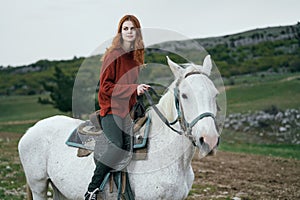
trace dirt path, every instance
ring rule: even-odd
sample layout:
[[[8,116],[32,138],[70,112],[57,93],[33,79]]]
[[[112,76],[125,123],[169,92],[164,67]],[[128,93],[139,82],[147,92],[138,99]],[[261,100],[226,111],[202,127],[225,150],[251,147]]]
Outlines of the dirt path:
[[[280,158],[243,154],[224,152],[218,152],[216,156],[211,156],[200,160],[195,158],[193,162],[193,167],[195,174],[195,180],[191,194],[188,200],[197,199],[231,199],[235,197],[238,199],[290,199],[300,199],[300,161]]]
[[[295,79],[299,79],[300,77],[300,76],[291,76],[289,77],[288,77],[284,79],[283,79],[279,82],[283,82],[290,81]]]

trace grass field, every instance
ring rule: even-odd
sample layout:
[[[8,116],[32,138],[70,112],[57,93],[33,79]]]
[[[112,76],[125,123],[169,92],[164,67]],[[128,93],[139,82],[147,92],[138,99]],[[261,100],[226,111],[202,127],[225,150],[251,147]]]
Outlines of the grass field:
[[[266,144],[236,143],[229,143],[225,141],[225,142],[221,143],[219,150],[224,151],[236,152],[241,153],[246,153],[262,155],[278,157],[300,160],[300,154],[299,156],[300,149],[300,145],[280,144]]]
[[[38,103],[38,97],[40,96],[4,96],[0,97],[0,122],[17,121],[22,121],[37,120],[57,114],[67,114],[61,112],[56,109],[55,109],[50,105],[43,105]]]
[[[238,84],[231,87],[226,91],[227,99],[228,113],[245,112],[258,110],[262,110],[268,108],[271,104],[281,109],[294,108],[300,108],[300,101],[299,103],[300,96],[300,75],[294,75],[290,77],[282,77],[282,79],[274,79],[269,81],[259,82],[253,82],[255,81]]]

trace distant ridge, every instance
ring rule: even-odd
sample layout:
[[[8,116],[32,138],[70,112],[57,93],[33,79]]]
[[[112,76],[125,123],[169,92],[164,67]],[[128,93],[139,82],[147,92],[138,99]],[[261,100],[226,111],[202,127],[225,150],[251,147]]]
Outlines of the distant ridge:
[[[220,44],[226,44],[232,47],[236,47],[241,46],[257,44],[263,42],[270,41],[274,41],[287,39],[291,39],[295,38],[298,33],[299,35],[300,23],[299,21],[296,25],[277,26],[273,27],[259,28],[229,35],[215,37],[199,38],[195,38],[190,40],[174,41],[169,41],[154,45],[152,47],[163,47],[167,49],[174,49],[178,48],[187,47],[186,43],[193,41],[197,42],[206,49],[208,48],[212,48]]]
[[[226,78],[231,78],[238,75],[264,73],[275,73],[300,72],[300,22],[294,25],[261,28],[224,36],[207,38],[165,42],[153,45],[146,49],[145,58],[146,63],[152,63],[157,67],[148,67],[145,76],[152,81],[156,81],[161,82],[169,72],[167,68],[160,67],[159,63],[166,65],[166,55],[170,56],[175,62],[181,63],[189,61],[201,64],[207,51],[212,57],[222,76]],[[100,59],[101,55],[94,55],[96,56],[75,58],[68,60],[59,60],[55,61],[43,60],[27,65],[15,67],[0,67],[0,95],[17,95],[40,94],[45,93],[42,83],[51,81],[56,67],[60,68],[62,72],[71,78],[75,77],[83,63],[88,63],[92,69],[100,69],[101,64]],[[176,55],[177,49],[184,50],[184,56],[180,56]],[[98,72],[93,74],[97,79],[99,75]],[[157,76],[161,76],[159,81]],[[185,55],[188,59],[184,58]],[[166,51],[161,50],[166,49]]]
[[[200,38],[195,38],[188,40],[172,41],[168,41],[156,44],[149,46],[152,48],[163,48],[172,50],[182,48],[188,49],[191,42],[197,42],[206,49],[212,48],[218,45],[222,44],[226,44],[232,47],[237,47],[241,46],[257,44],[263,42],[270,41],[274,41],[288,39],[296,39],[296,37],[300,38],[300,22],[297,22],[297,24],[291,25],[275,26],[273,27],[259,28],[237,33],[232,34],[228,35],[214,37]],[[31,64],[27,65],[13,66],[16,67],[22,67],[35,65],[37,63],[42,61],[51,62],[66,62],[78,59],[84,59],[84,57],[79,58],[75,57],[73,59],[65,60],[54,60],[56,61],[41,60]],[[7,67],[0,66],[0,70]],[[194,45],[190,45],[191,49],[192,49]]]

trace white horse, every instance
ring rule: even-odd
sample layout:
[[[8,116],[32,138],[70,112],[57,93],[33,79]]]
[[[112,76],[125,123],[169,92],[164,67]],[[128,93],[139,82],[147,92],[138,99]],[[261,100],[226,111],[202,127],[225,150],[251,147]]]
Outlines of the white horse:
[[[192,186],[194,178],[191,162],[197,147],[201,158],[217,147],[219,137],[214,118],[217,112],[216,99],[218,92],[213,83],[209,78],[212,67],[212,62],[209,55],[204,58],[203,66],[190,64],[185,69],[168,58],[168,63],[175,77],[175,81],[170,85],[168,90],[156,106],[168,121],[173,121],[180,115],[181,120],[169,127],[160,119],[154,109],[150,109],[148,113],[152,122],[149,135],[150,139],[147,160],[137,161],[131,161],[127,168],[131,187],[137,200],[147,200],[170,199],[174,200],[186,198]],[[65,143],[71,132],[84,121],[63,116],[54,116],[38,122],[26,132],[20,141],[18,146],[20,158],[24,169],[28,185],[34,200],[46,200],[48,184],[50,181],[54,189],[54,199],[67,199],[78,200],[82,199],[92,176],[95,166],[92,153],[89,157],[80,158],[76,156],[77,148],[68,147]],[[109,199],[115,199],[116,192],[110,194],[106,185],[105,196]]]

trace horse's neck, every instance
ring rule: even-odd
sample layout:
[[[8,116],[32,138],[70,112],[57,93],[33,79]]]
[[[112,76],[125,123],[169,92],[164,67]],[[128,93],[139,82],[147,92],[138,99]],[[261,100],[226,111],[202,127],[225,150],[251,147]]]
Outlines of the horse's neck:
[[[179,161],[181,166],[185,168],[190,164],[195,151],[195,149],[187,137],[180,135],[169,128],[164,123],[158,116],[153,109],[150,112],[152,124],[151,128],[152,136],[150,134],[151,139],[151,143],[149,151],[157,152],[157,149],[164,149],[161,155],[165,156],[166,159],[173,158]],[[175,101],[173,92],[169,91],[162,97],[157,105],[157,107],[160,111],[167,119],[169,122],[174,121],[177,117],[177,113],[174,101]],[[175,124],[171,126],[178,130],[181,129],[178,123]]]
[[[169,90],[166,94],[162,96],[158,104],[157,103],[157,107],[168,120],[170,122],[175,120],[177,116],[177,114],[175,106],[175,100],[174,95],[171,89],[169,89]]]

